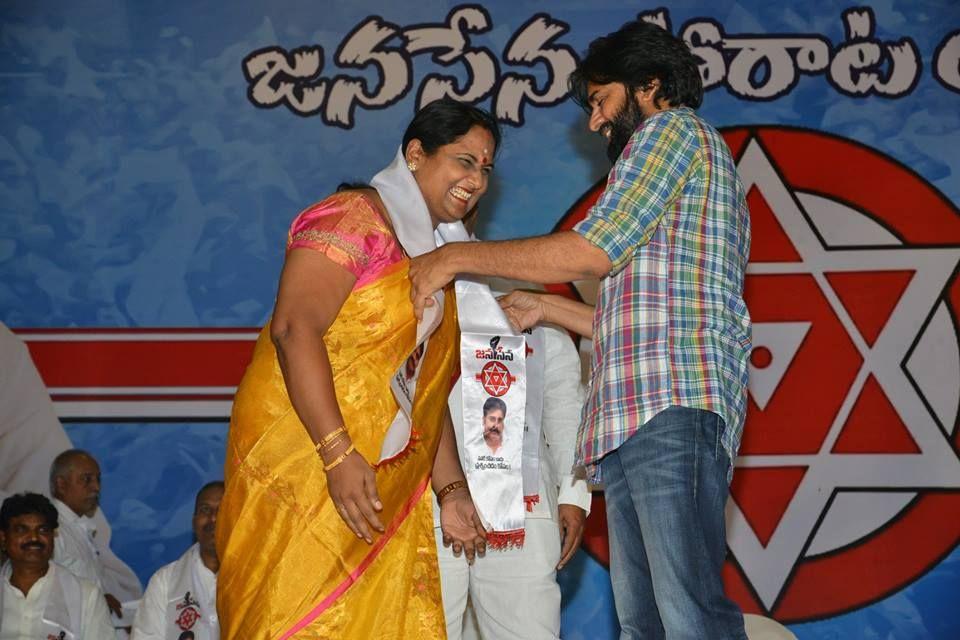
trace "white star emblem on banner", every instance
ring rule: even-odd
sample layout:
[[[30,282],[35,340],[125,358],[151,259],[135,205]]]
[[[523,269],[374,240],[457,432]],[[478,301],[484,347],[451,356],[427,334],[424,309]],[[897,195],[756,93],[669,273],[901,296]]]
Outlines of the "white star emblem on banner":
[[[810,454],[742,455],[737,461],[737,468],[797,467],[806,469],[788,506],[765,545],[749,525],[739,505],[730,499],[727,509],[729,547],[764,606],[773,609],[796,564],[808,554],[832,550],[844,534],[853,542],[884,522],[870,522],[867,530],[840,532],[831,522],[844,520],[843,514],[831,518],[844,491],[898,492],[875,509],[867,509],[873,518],[892,517],[919,490],[927,488],[960,488],[960,462],[948,438],[908,374],[914,356],[915,338],[947,311],[942,300],[944,289],[960,260],[960,250],[953,248],[914,248],[901,245],[895,238],[884,244],[873,242],[870,247],[830,248],[803,203],[813,204],[817,195],[792,193],[755,139],[750,141],[738,166],[748,192],[753,186],[760,191],[802,261],[751,263],[747,274],[801,274],[811,276],[863,361],[818,451]],[[918,453],[836,453],[835,446],[854,405],[870,379],[875,380],[908,430]],[[830,280],[836,274],[868,272],[914,272],[888,319],[876,336],[863,336]],[[758,325],[754,343],[773,352],[773,364],[762,372],[752,368],[751,395],[762,411],[776,394],[778,385],[807,333],[803,323]],[[820,381],[810,380],[810,400],[815,403]],[[798,415],[792,428],[802,428],[803,415]],[[869,502],[869,492],[850,498],[857,501],[861,495]],[[824,361],[825,372],[832,365]]]

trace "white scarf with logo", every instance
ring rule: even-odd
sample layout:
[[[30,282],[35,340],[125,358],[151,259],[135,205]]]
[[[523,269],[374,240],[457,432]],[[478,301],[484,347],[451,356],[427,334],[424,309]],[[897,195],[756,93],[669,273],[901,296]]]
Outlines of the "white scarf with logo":
[[[455,285],[461,334],[461,375],[463,394],[464,443],[468,465],[465,471],[475,505],[488,530],[488,545],[493,548],[522,544],[524,519],[524,484],[521,474],[526,391],[525,358],[525,337],[515,334],[487,286],[469,279],[458,279]],[[400,149],[391,164],[372,179],[371,184],[377,191],[386,208],[401,246],[412,257],[427,253],[447,242],[471,241],[461,222],[440,224],[434,232],[425,201]],[[484,440],[483,406],[489,397],[500,399],[506,406],[500,445],[494,448]],[[398,417],[411,405],[419,367],[419,362],[399,370],[392,385],[401,407]],[[411,357],[421,349],[420,344],[440,321],[442,298],[436,296],[437,305],[426,308],[418,330],[418,345]],[[399,451],[385,442],[381,457],[387,458]],[[403,369],[414,371],[412,382]],[[409,435],[409,413],[407,409],[407,431]]]
[[[524,487],[522,471],[525,420],[526,386],[526,340],[524,335],[515,335],[487,285],[467,279],[458,279],[456,283],[458,313],[461,331],[461,386],[463,429],[463,444],[466,461],[466,474],[477,509],[488,527],[488,546],[495,549],[522,545],[524,538]]]
[[[172,573],[167,591],[167,609],[164,616],[167,638],[177,638],[186,631],[192,631],[195,635],[196,640],[218,640],[220,636],[216,607],[215,576],[213,582],[214,590],[209,589],[209,577],[200,574],[210,571],[203,565],[198,544],[194,544],[177,562]]]

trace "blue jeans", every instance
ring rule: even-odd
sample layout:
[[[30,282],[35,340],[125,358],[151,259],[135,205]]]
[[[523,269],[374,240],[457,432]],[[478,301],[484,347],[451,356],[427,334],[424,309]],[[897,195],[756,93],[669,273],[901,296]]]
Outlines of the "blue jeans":
[[[730,461],[720,442],[725,422],[713,412],[674,406],[656,415],[622,445],[600,462],[604,484],[610,547],[610,570],[615,604],[621,628],[620,639],[668,640],[746,640],[742,613],[724,593],[720,572],[726,555],[724,510],[729,491],[727,480]]]

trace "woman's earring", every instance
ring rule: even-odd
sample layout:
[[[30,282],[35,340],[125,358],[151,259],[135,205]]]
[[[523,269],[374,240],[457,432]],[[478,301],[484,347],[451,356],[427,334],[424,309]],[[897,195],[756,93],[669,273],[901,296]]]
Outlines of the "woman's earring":
[[[414,172],[416,171],[418,166],[416,162],[410,161],[407,162],[407,167],[409,171]]]

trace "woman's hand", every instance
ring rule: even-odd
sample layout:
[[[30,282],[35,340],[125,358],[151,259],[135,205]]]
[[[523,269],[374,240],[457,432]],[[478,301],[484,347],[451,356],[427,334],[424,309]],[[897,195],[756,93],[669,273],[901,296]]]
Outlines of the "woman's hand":
[[[354,450],[341,462],[326,472],[328,491],[339,515],[354,533],[369,544],[373,541],[371,528],[382,534],[384,528],[377,514],[383,508],[377,492],[375,471],[358,451]],[[325,460],[325,464],[332,462],[348,448],[345,446],[337,448],[336,454],[323,454],[330,460]]]
[[[452,546],[454,555],[458,557],[463,552],[466,556],[468,563],[472,564],[478,553],[481,557],[485,554],[486,546],[486,532],[468,490],[464,487],[456,490],[444,496],[440,503],[440,520],[444,546]]]
[[[546,312],[542,294],[521,290],[516,290],[498,300],[508,319],[516,330],[520,331],[532,327],[545,320]]]

